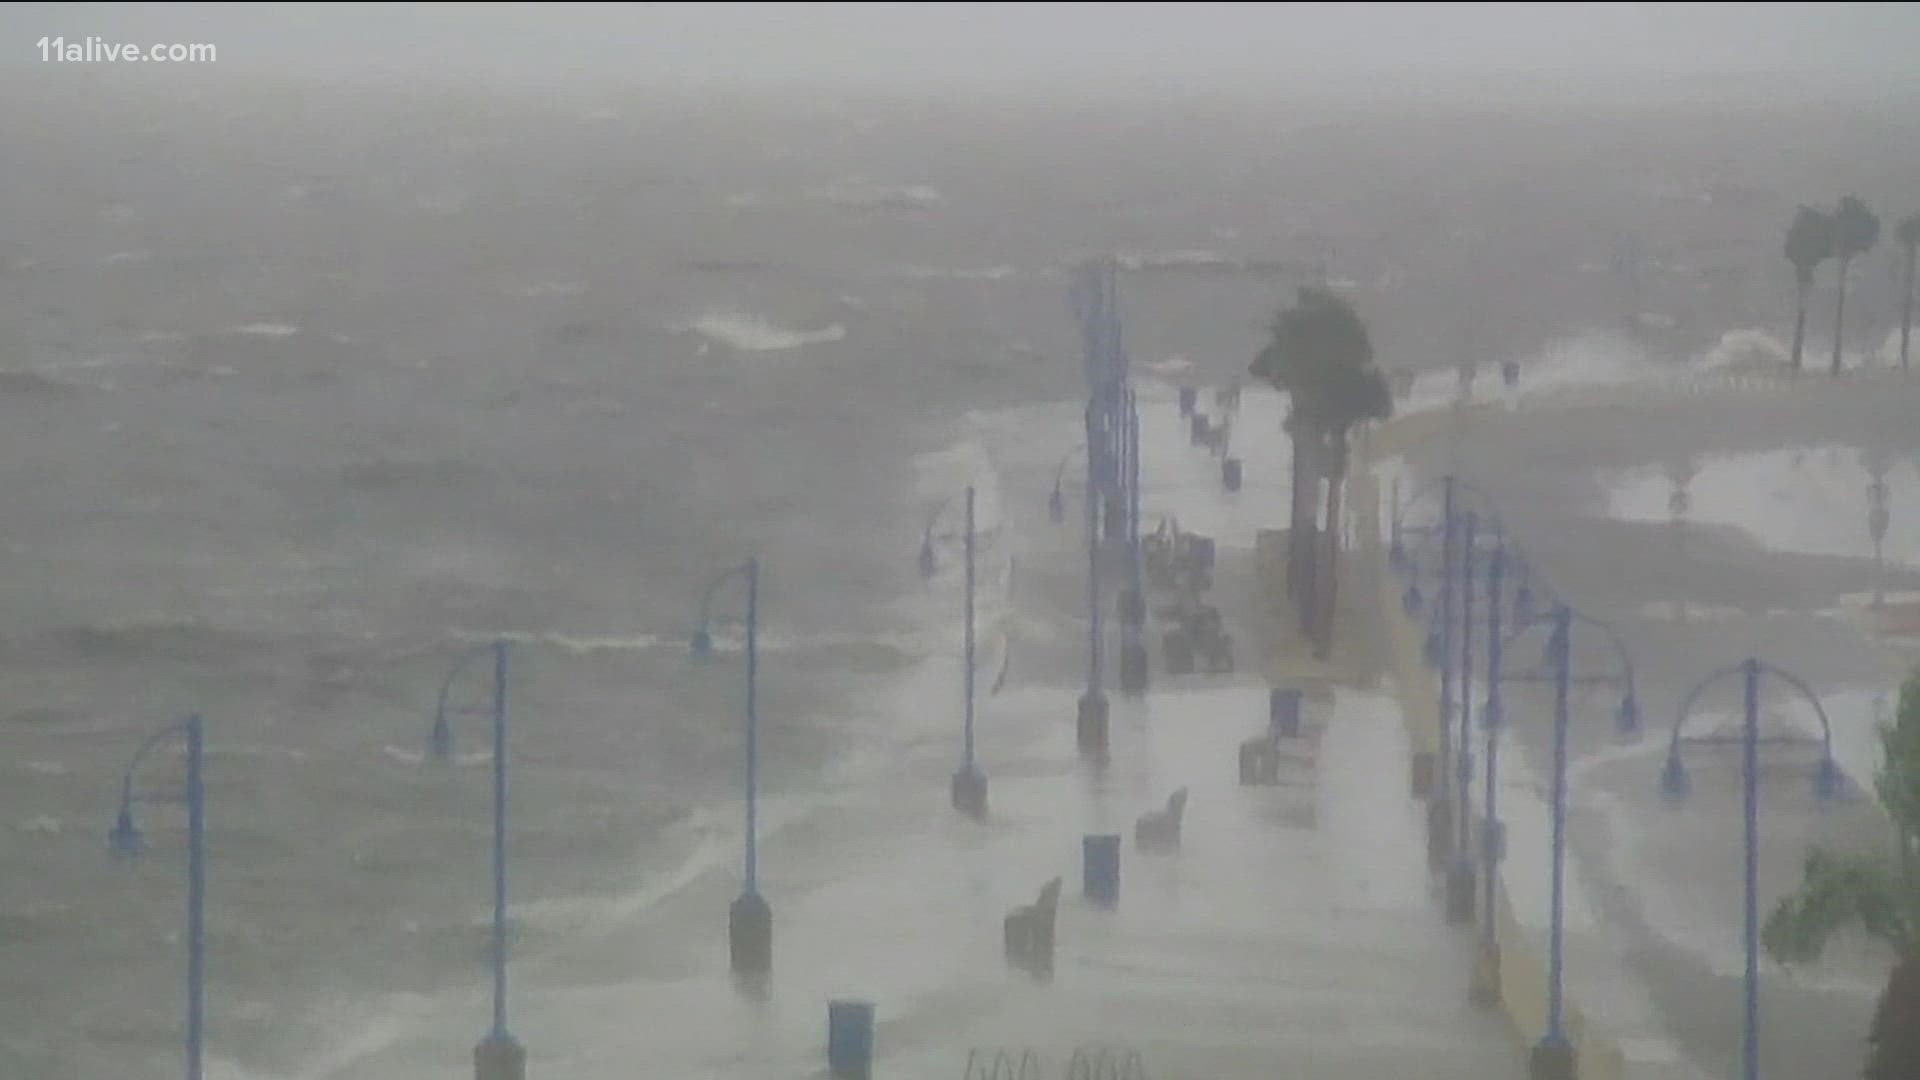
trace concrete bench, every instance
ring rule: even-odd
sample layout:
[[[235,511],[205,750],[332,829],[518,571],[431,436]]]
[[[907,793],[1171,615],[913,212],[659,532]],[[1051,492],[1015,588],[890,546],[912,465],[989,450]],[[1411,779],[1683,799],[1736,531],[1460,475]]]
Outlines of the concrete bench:
[[[1039,975],[1050,973],[1053,965],[1055,920],[1062,879],[1056,876],[1043,887],[1035,903],[1015,908],[1005,919],[1004,927],[1006,960],[1011,966]]]
[[[1183,787],[1172,794],[1163,809],[1142,815],[1136,822],[1135,837],[1137,849],[1149,852],[1169,852],[1179,848],[1184,809],[1189,791]]]

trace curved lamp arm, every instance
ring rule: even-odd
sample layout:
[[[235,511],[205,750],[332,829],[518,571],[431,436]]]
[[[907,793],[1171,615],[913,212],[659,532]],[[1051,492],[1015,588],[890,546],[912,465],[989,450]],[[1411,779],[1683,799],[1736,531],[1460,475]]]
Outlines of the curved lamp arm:
[[[479,656],[495,653],[506,645],[503,640],[472,648],[458,659],[443,681],[438,692],[434,719],[429,735],[429,754],[437,760],[445,760],[449,758],[452,749],[450,720],[448,714],[448,701],[453,684],[469,665]]]
[[[719,588],[734,578],[747,575],[755,569],[755,559],[721,572],[707,582],[701,593],[699,627],[691,637],[691,647],[696,657],[704,657],[711,654],[712,644],[710,629],[712,602]]]
[[[1812,706],[1822,728],[1822,757],[1815,776],[1816,795],[1823,799],[1838,795],[1841,777],[1832,754],[1832,731],[1829,717],[1818,697],[1804,680],[1768,662],[1756,659],[1721,668],[1710,674],[1694,685],[1683,699],[1670,736],[1668,758],[1662,772],[1662,788],[1669,797],[1678,798],[1686,792],[1687,782],[1684,766],[1680,757],[1681,729],[1698,697],[1714,683],[1731,675],[1744,672],[1750,662],[1760,674],[1770,674],[1788,683]]]
[[[139,768],[149,754],[162,743],[171,738],[179,737],[187,739],[190,749],[194,744],[193,728],[202,720],[197,713],[175,720],[148,737],[138,748],[124,771],[121,789],[121,798],[114,825],[109,834],[110,847],[116,854],[129,855],[137,853],[143,846],[140,831],[133,820],[132,807],[138,799],[133,790],[134,779]],[[190,804],[194,798],[190,771],[189,789],[186,794]]]

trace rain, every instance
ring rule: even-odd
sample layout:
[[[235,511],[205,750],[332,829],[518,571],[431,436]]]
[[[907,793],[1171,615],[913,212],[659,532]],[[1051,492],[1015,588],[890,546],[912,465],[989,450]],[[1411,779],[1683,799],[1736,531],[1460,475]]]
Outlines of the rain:
[[[1912,372],[1920,186],[1920,9],[1880,4],[183,4],[11,5],[0,11],[0,745],[0,1080],[382,1080],[671,1077],[953,1080],[1674,1080],[1920,1076],[1920,375]]]

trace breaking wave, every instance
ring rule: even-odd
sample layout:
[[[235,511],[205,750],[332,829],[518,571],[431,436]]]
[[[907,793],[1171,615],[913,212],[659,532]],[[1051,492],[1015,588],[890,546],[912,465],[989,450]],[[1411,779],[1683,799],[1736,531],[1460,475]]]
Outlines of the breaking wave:
[[[267,322],[255,322],[231,328],[228,332],[236,335],[275,338],[285,338],[293,336],[301,332],[298,327],[290,324]]]
[[[841,341],[847,336],[844,324],[834,323],[818,330],[796,330],[776,325],[759,316],[740,312],[708,312],[689,324],[674,328],[676,332],[692,332],[710,341],[744,352],[780,351]]]
[[[1741,329],[1727,332],[1714,344],[1693,361],[1692,367],[1715,371],[1773,371],[1785,368],[1790,360],[1789,348],[1773,335],[1757,329]]]

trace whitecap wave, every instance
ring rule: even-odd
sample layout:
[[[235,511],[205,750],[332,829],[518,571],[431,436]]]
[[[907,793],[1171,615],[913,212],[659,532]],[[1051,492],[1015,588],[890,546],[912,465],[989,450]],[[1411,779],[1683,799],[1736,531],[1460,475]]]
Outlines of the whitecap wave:
[[[818,330],[796,330],[776,325],[760,316],[739,312],[708,312],[689,324],[675,328],[677,332],[692,332],[710,341],[744,352],[761,352],[789,350],[813,345],[837,342],[846,339],[846,330],[844,324],[834,323]]]
[[[1147,361],[1137,362],[1139,367],[1154,374],[1162,376],[1173,376],[1190,371],[1194,367],[1192,360],[1184,355],[1173,355],[1157,361]]]
[[[383,753],[390,759],[406,766],[419,766],[428,762],[429,756],[425,751],[400,747],[389,744],[383,747]],[[452,755],[452,764],[458,767],[469,767],[492,763],[492,754],[489,749],[464,753],[456,753]]]
[[[298,327],[290,324],[269,322],[255,322],[231,328],[228,333],[240,335],[273,338],[285,338],[293,336],[301,332]]]

